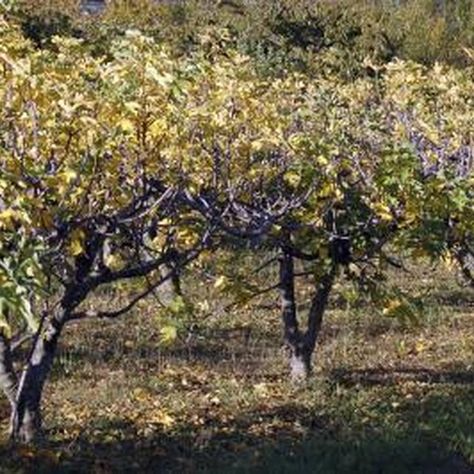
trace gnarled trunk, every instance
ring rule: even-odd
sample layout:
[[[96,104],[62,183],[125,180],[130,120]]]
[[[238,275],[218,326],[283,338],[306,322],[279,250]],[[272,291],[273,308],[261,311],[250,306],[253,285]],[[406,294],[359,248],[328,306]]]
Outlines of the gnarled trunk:
[[[64,323],[62,319],[53,317],[47,326],[43,334],[39,334],[34,343],[31,356],[27,365],[22,374],[18,387],[10,423],[10,436],[12,440],[26,443],[30,443],[40,437],[42,425],[41,408],[41,402],[44,385],[51,370],[56,350],[59,337]]]

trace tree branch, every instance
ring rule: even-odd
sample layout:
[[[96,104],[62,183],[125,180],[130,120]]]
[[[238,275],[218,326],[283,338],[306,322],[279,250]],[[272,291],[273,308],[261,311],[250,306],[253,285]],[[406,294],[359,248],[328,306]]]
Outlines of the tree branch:
[[[336,274],[336,265],[333,264],[331,270],[321,278],[312,301],[308,314],[308,323],[307,330],[304,337],[306,349],[313,352],[321,327],[323,318]]]
[[[194,249],[190,250],[184,258],[168,272],[160,278],[154,283],[148,285],[146,290],[140,293],[121,309],[114,311],[84,311],[71,314],[68,318],[69,321],[72,320],[88,318],[111,318],[113,319],[121,316],[131,310],[138,302],[154,292],[160,285],[174,276],[177,270],[183,268],[192,261],[198,257],[207,244],[211,234],[211,229],[208,229],[200,243]],[[149,273],[157,268],[153,267],[147,273],[136,275],[139,276],[145,276]],[[170,259],[162,263],[167,263],[173,259]]]

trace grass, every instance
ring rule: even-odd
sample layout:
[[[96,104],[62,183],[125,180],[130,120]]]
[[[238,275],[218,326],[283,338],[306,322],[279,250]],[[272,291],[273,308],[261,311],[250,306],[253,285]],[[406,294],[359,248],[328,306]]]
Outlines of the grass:
[[[334,473],[473,473],[474,469],[474,292],[458,286],[451,275],[441,268],[436,274],[426,269],[405,277],[403,286],[414,291],[427,290],[424,319],[415,327],[376,315],[370,307],[346,308],[333,301],[316,354],[314,376],[309,382],[295,386],[286,380],[286,363],[280,340],[278,311],[255,307],[230,314],[217,312],[196,329],[194,336],[165,349],[159,345],[160,329],[152,301],[138,313],[117,322],[79,323],[68,328],[45,398],[45,420],[49,441],[37,448],[0,449],[0,472],[85,472]],[[214,291],[205,283],[192,289],[197,294]],[[6,410],[0,410],[1,425],[6,428]],[[265,307],[271,307],[276,299],[268,297]]]

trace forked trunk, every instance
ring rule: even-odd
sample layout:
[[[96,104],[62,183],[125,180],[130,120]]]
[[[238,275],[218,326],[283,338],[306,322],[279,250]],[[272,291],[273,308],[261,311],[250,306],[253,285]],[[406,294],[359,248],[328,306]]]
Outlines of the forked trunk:
[[[299,327],[296,305],[294,265],[293,258],[290,254],[284,253],[280,260],[280,290],[285,343],[290,353],[289,363],[291,379],[295,381],[308,378],[311,373],[311,360],[321,328],[323,318],[336,273],[336,269],[333,265],[328,273],[323,276],[319,282],[311,302],[311,306],[308,313],[307,331],[303,333]]]

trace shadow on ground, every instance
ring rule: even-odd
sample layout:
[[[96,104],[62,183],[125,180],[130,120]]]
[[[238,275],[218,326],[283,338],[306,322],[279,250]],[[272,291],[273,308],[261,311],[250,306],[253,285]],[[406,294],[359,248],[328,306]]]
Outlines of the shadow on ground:
[[[395,370],[336,370],[317,382],[325,385],[335,399],[342,383],[349,398],[362,385],[371,390],[386,390],[407,381],[419,384],[424,395],[406,400],[385,420],[384,413],[390,392],[377,392],[378,399],[373,405],[374,417],[368,421],[357,415],[358,405],[341,397],[328,410],[325,401],[314,400],[306,405],[298,402],[269,406],[264,403],[251,410],[243,409],[229,419],[211,409],[201,416],[197,424],[186,419],[167,429],[155,424],[145,434],[131,421],[116,419],[98,419],[77,437],[60,439],[57,432],[49,433],[52,441],[33,451],[4,448],[0,451],[0,472],[74,472],[207,473],[333,473],[396,474],[405,473],[436,474],[474,474],[474,468],[456,447],[457,439],[473,440],[474,431],[474,396],[473,373],[469,371],[440,372],[407,368]],[[311,385],[300,390],[313,390]],[[438,390],[441,385],[450,390]]]
[[[474,371],[464,370],[445,370],[441,371],[422,368],[401,367],[390,371],[383,369],[364,369],[356,370],[340,368],[332,370],[330,374],[330,378],[342,384],[349,386],[361,385],[363,386],[386,385],[395,385],[404,382],[414,382],[432,384],[453,384],[474,385]]]

